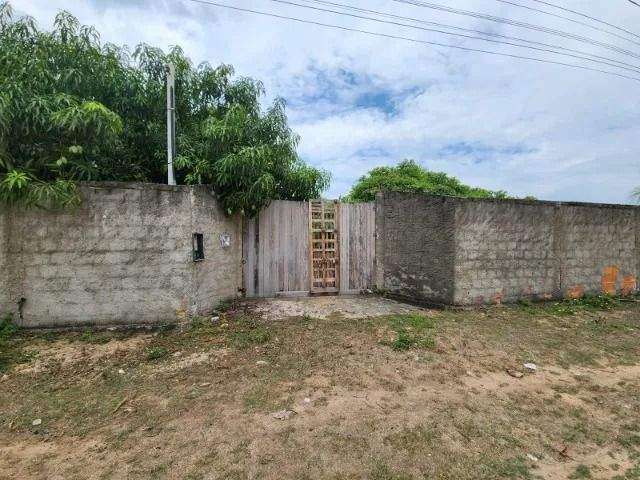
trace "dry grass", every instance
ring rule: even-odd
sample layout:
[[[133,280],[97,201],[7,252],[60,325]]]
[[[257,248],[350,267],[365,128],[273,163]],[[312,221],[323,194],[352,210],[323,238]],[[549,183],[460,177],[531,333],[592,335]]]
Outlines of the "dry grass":
[[[507,307],[468,311],[434,311],[350,320],[335,314],[322,321],[305,316],[266,322],[253,312],[241,310],[225,314],[218,325],[202,319],[185,328],[139,333],[100,332],[49,334],[19,333],[3,344],[7,377],[0,382],[0,478],[265,479],[394,479],[603,478],[640,479],[640,305],[627,302],[604,311],[602,306],[573,306],[571,313],[555,305]],[[540,370],[517,379],[504,370],[522,371],[523,362],[535,362]],[[286,408],[297,413],[287,420],[276,420],[271,414]]]

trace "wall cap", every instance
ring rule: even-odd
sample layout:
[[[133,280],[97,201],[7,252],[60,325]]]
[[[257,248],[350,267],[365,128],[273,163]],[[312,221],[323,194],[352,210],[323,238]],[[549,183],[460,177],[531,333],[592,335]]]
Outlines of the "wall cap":
[[[439,195],[424,193],[402,192],[396,192],[389,191],[385,192],[378,192],[376,200],[393,196],[397,197],[402,196],[407,197],[420,197],[463,204],[478,203],[493,203],[536,206],[575,207],[601,208],[640,211],[640,205],[626,204],[617,204],[565,201],[532,200],[524,199],[506,199],[484,198],[474,198]]]

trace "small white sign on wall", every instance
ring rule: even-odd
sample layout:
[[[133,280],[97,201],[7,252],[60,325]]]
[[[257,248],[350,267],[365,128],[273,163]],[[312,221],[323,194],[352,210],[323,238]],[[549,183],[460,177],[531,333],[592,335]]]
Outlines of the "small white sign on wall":
[[[226,248],[230,247],[231,243],[231,235],[225,232],[220,234],[220,244],[222,248]]]

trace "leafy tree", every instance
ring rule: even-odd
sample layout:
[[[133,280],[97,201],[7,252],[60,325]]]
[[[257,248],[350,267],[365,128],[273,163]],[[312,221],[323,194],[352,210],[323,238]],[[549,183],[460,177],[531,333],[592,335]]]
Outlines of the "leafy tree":
[[[480,188],[468,186],[462,183],[456,178],[441,172],[433,172],[424,168],[412,160],[405,160],[394,167],[378,167],[373,169],[366,175],[360,178],[352,188],[345,200],[355,202],[374,201],[376,193],[381,191],[418,192],[452,196],[480,198],[508,198],[505,191],[492,191]]]
[[[170,61],[176,67],[177,179],[179,183],[207,183],[212,185],[228,213],[241,212],[252,215],[273,199],[306,199],[319,196],[329,183],[328,174],[304,164],[296,153],[298,138],[288,127],[283,100],[277,100],[264,112],[259,105],[264,92],[261,83],[249,78],[234,78],[233,67],[226,65],[213,67],[206,63],[194,66],[179,47],[172,47],[168,53],[142,43],[133,50],[107,43],[103,45],[95,28],[81,25],[75,17],[64,11],[57,14],[52,32],[40,31],[30,17],[14,18],[10,4],[3,2],[0,6],[0,202],[21,202],[32,205],[70,205],[78,202],[75,182],[111,180],[165,183],[166,179],[165,67]]]

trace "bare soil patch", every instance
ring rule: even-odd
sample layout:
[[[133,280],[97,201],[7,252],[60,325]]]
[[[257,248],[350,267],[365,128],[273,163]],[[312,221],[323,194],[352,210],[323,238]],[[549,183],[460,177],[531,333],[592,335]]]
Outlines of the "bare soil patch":
[[[197,318],[190,326],[147,333],[87,333],[39,334],[19,332],[7,345],[14,360],[0,382],[0,478],[85,479],[392,479],[489,479],[640,478],[640,306],[632,301],[608,310],[578,309],[570,314],[559,308],[542,306],[500,307],[469,311],[429,311],[374,297],[323,299],[275,300],[243,307],[222,315],[218,322]],[[535,373],[523,368],[525,362],[536,363]],[[288,411],[287,419],[274,418],[274,412]]]

